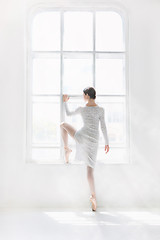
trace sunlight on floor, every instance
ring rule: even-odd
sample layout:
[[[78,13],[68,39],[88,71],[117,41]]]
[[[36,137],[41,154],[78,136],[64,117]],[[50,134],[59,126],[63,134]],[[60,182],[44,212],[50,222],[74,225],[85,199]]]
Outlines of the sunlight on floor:
[[[55,239],[60,240],[72,239],[81,240],[81,239],[86,240],[92,238],[92,240],[107,240],[105,239],[114,240],[160,240],[160,211],[122,211],[110,210],[104,211],[104,210],[95,212],[87,211],[54,210],[56,211],[51,210],[33,209],[34,210],[10,211],[4,211],[0,212],[0,239],[5,240],[44,240],[51,240]]]
[[[116,213],[104,212],[98,212],[94,213],[85,211],[80,214],[76,212],[45,212],[45,214],[59,223],[62,223],[76,225],[119,225],[123,224],[132,225],[146,224],[151,225],[160,225],[160,215],[153,213],[145,211],[135,212],[127,212],[117,211]],[[119,219],[118,223],[117,219]]]

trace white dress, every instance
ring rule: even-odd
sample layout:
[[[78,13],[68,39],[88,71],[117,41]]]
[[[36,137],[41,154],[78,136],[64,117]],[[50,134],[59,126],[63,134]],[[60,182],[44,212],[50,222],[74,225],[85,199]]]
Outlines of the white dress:
[[[68,116],[70,115],[81,114],[83,121],[83,127],[75,132],[74,138],[76,142],[76,148],[75,161],[81,161],[85,162],[86,165],[91,167],[94,168],[96,163],[98,149],[99,143],[99,121],[101,125],[101,129],[104,137],[105,143],[105,145],[109,145],[109,141],[108,137],[107,128],[105,123],[104,108],[97,105],[98,106],[85,106],[83,107],[81,106],[77,108],[73,111],[69,111],[67,102],[64,102],[65,109]]]

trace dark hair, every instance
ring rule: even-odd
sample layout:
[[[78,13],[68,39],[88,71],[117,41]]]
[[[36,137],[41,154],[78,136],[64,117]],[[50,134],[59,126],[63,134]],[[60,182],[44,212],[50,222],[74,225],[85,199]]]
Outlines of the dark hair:
[[[95,99],[96,97],[96,89],[95,91],[94,87],[87,87],[83,89],[83,91],[85,95],[88,94],[89,95],[91,99]]]

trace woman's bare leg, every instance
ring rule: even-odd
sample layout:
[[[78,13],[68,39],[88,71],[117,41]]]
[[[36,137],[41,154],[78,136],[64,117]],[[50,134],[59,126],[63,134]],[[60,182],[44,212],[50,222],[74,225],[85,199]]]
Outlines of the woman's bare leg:
[[[95,199],[96,197],[95,188],[94,177],[93,173],[94,169],[92,167],[88,166],[87,167],[87,176],[90,188],[91,194]]]
[[[63,140],[65,152],[65,157],[67,164],[69,161],[69,154],[70,154],[72,150],[68,147],[68,134],[72,137],[74,138],[74,133],[75,135],[76,129],[74,127],[69,124],[65,122],[62,122],[60,125],[62,138]]]

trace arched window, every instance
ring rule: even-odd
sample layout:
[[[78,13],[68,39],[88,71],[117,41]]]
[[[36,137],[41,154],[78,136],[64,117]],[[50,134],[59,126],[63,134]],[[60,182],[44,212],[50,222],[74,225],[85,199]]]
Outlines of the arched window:
[[[127,21],[123,14],[116,10],[110,8],[96,9],[79,9],[81,8],[68,9],[40,8],[30,16],[28,31],[29,36],[28,41],[28,49],[27,108],[27,160],[45,163],[64,163],[63,156],[63,145],[60,133],[60,122],[65,121],[69,122],[78,129],[81,127],[82,122],[80,116],[66,116],[63,108],[62,95],[67,94],[71,97],[68,103],[71,111],[83,103],[83,89],[87,86],[94,86],[97,93],[96,103],[105,108],[105,117],[110,143],[110,152],[106,155],[104,151],[104,139],[100,129],[100,140],[97,161],[104,163],[125,163],[129,162],[128,150],[129,148],[129,141],[128,80],[127,35]],[[71,158],[71,162],[74,157],[75,145],[74,140],[69,137],[69,144],[73,151]]]

